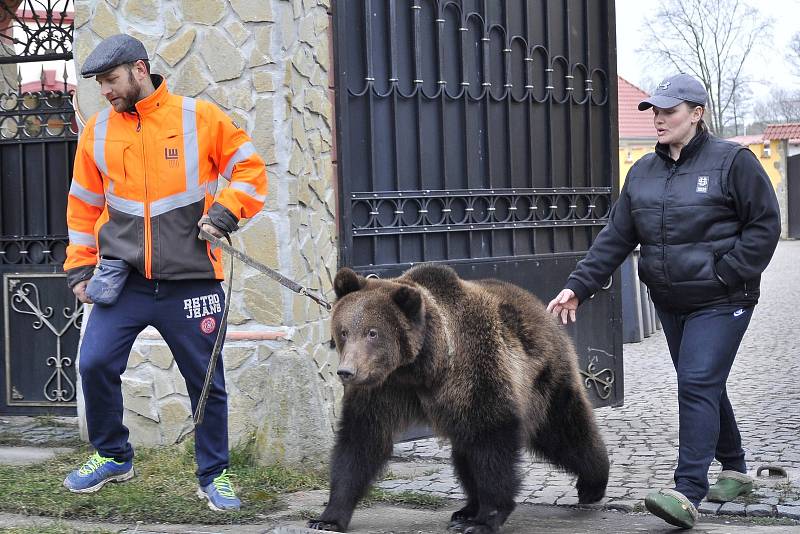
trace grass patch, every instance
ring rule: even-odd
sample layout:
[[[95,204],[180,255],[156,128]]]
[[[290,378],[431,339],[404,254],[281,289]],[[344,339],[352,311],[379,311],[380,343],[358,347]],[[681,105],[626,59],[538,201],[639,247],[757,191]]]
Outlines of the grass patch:
[[[800,500],[800,488],[796,487],[791,482],[788,481],[775,485],[774,489],[777,490],[778,494],[779,501],[781,504],[798,500]]]
[[[293,520],[310,520],[319,517],[320,513],[317,511],[306,509],[300,509],[291,515],[290,518]]]
[[[372,488],[362,501],[360,506],[369,506],[377,502],[399,505],[410,506],[420,508],[437,509],[443,507],[448,503],[448,499],[422,492],[409,491],[397,492],[391,492],[378,488]]]
[[[193,456],[193,439],[178,445],[137,449],[134,464],[137,474],[133,480],[122,484],[109,484],[96,494],[72,494],[62,487],[62,483],[65,476],[87,459],[91,451],[85,446],[73,452],[58,456],[46,462],[29,466],[0,466],[0,485],[3,489],[0,511],[69,519],[94,519],[129,522],[137,521],[173,523],[207,523],[212,524],[253,521],[283,507],[280,494],[307,489],[320,489],[326,486],[326,476],[322,473],[297,471],[278,465],[263,467],[253,465],[251,448],[245,447],[232,451],[230,469],[234,476],[234,484],[243,503],[241,511],[222,514],[213,512],[195,494],[197,486]]]

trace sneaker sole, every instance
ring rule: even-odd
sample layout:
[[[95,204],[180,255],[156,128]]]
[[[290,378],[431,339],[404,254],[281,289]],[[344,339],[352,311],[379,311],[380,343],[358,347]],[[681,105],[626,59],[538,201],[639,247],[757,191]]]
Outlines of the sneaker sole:
[[[648,499],[645,499],[645,507],[649,512],[670,524],[685,529],[690,529],[694,527],[694,522],[690,523],[670,515],[668,511],[660,507],[657,503],[653,502]]]
[[[240,508],[229,508],[231,509],[220,508],[214,505],[211,500],[205,492],[198,488],[196,491],[196,496],[202,500],[205,500],[208,506],[212,511],[221,512],[229,512],[238,511]]]
[[[125,482],[135,477],[135,472],[133,466],[128,472],[112,477],[107,478],[95,485],[84,489],[73,489],[65,486],[71,493],[93,493],[99,491],[106,483],[113,482]]]

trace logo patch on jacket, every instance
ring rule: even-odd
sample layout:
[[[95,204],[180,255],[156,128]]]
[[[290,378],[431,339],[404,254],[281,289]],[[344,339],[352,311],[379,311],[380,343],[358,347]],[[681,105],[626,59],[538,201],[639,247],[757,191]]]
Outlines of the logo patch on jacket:
[[[696,193],[708,193],[708,188],[709,176],[699,176],[697,180]]]
[[[179,164],[179,152],[177,148],[169,148],[165,147],[165,159],[168,163],[170,167],[177,167]]]

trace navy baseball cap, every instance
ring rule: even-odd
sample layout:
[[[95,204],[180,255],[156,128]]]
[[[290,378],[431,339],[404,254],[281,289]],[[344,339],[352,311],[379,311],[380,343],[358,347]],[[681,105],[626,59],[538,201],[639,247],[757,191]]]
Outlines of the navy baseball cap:
[[[686,74],[678,74],[667,78],[658,85],[652,95],[648,98],[639,103],[638,108],[641,112],[654,106],[659,108],[666,109],[674,107],[678,105],[682,102],[690,102],[705,106],[707,102],[708,95],[702,83],[690,75]]]
[[[138,60],[148,60],[147,52],[142,42],[132,36],[124,34],[116,34],[104,40],[90,53],[81,69],[81,75],[86,79],[107,72],[120,65],[134,62]]]

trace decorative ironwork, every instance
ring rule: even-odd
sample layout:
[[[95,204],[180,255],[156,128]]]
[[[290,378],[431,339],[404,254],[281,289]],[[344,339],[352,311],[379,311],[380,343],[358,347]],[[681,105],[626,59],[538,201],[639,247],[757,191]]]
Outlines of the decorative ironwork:
[[[56,338],[56,355],[46,358],[46,366],[55,368],[43,387],[44,396],[47,400],[58,403],[69,402],[73,401],[76,395],[75,382],[66,374],[65,369],[73,365],[73,359],[62,355],[62,337],[71,327],[80,330],[83,314],[83,307],[75,297],[73,307],[62,307],[62,316],[68,320],[61,328],[56,328],[51,320],[54,310],[52,306],[42,307],[38,288],[35,284],[12,278],[8,282],[8,287],[11,294],[11,308],[19,314],[31,315],[36,317],[31,326],[36,330],[40,330],[45,326]]]
[[[5,53],[0,55],[0,64],[72,59],[72,47],[74,24],[74,15],[73,0],[2,0],[0,4],[0,41],[5,49]]]
[[[460,191],[422,191],[363,193],[351,193],[352,232],[354,236],[382,234],[404,234],[424,232],[444,232],[493,229],[508,229],[583,225],[593,226],[605,223],[611,204],[611,188],[576,188],[571,190],[557,189],[527,189]]]
[[[19,93],[0,94],[0,143],[16,143],[30,141],[78,139],[78,127],[72,102],[72,92],[69,88],[66,66],[63,75],[63,90],[44,90],[33,92],[21,92],[21,73],[17,75],[20,88]],[[44,70],[42,70],[42,86],[45,87]]]
[[[541,103],[607,105],[609,76],[604,69],[590,66],[559,54],[553,54],[545,44],[532,42],[531,36],[510,34],[508,18],[502,24],[492,23],[484,12],[472,11],[455,1],[440,1],[424,6],[412,4],[409,24],[413,25],[414,53],[409,65],[401,65],[399,61],[403,54],[404,29],[398,22],[408,17],[401,12],[403,4],[392,1],[372,15],[388,15],[389,23],[370,18],[364,29],[366,56],[361,69],[362,76],[350,78],[347,89],[351,96],[360,97],[369,93],[378,98],[392,97],[438,99],[445,97],[455,100],[530,101]],[[444,50],[463,51],[456,66],[442,61]],[[418,52],[430,42],[439,48],[438,62]],[[390,68],[386,68],[378,54],[369,51],[390,48]],[[388,47],[375,43],[388,40]],[[381,31],[388,30],[388,36]]]
[[[597,371],[598,355],[592,353],[599,353],[613,359],[614,356],[603,350],[589,347],[588,351],[590,355],[586,370],[580,370],[581,375],[585,376],[584,383],[587,389],[595,388],[596,393],[600,399],[605,400],[609,398],[613,392],[613,387],[615,380],[615,371],[607,367]]]
[[[390,277],[419,262],[445,262],[466,279],[493,278],[513,282],[544,299],[570,274],[607,222],[618,186],[615,49],[607,44],[616,20],[613,0],[482,1],[476,0],[356,0],[340,3],[333,11],[338,187],[339,262],[361,273]],[[614,298],[619,282],[593,300],[587,311],[591,319],[572,331],[578,347],[589,344],[619,355],[619,299]],[[601,394],[591,396],[595,405],[610,405],[622,401],[622,356],[604,366],[581,353],[581,364],[588,386]]]
[[[0,265],[6,264],[11,265],[62,265],[66,257],[66,248],[68,244],[68,236],[34,236],[22,238],[0,236]]]

